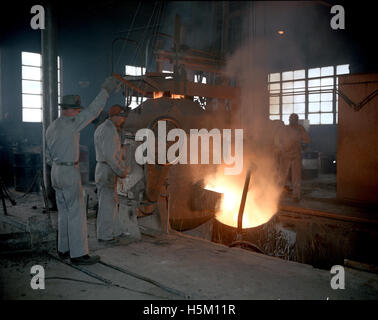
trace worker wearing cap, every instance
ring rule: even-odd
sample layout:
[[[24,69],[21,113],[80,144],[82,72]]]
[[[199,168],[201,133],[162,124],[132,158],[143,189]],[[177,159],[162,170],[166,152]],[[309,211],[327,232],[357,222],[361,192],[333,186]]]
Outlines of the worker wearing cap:
[[[285,185],[290,169],[291,169],[291,177],[293,192],[293,197],[294,201],[299,202],[301,195],[301,181],[302,159],[301,151],[302,147],[302,142],[309,144],[310,142],[310,138],[303,126],[298,124],[298,115],[294,113],[289,116],[289,126],[285,126],[279,131],[278,142],[276,139],[276,143],[280,149],[280,183],[282,187]]]
[[[96,118],[104,107],[110,94],[117,86],[117,80],[109,76],[105,81],[100,92],[89,106],[84,109],[81,105],[81,100],[79,95],[67,95],[63,97],[61,105],[61,116],[50,124],[46,132],[46,155],[48,164],[52,165],[51,177],[52,185],[56,192],[56,196],[58,211],[58,253],[61,258],[71,258],[71,262],[75,264],[92,264],[99,261],[99,256],[88,256],[87,223],[85,206],[79,168],[78,164],[79,158],[79,149],[80,131],[86,127],[90,122]]]
[[[122,149],[120,139],[120,131],[127,115],[125,111],[118,105],[113,105],[109,111],[109,118],[105,120],[102,124],[98,126],[95,132],[94,137],[97,166],[96,164],[95,179],[97,188],[99,205],[98,204],[97,225],[97,237],[100,242],[117,242],[117,238],[123,234],[119,221],[118,210],[118,205],[117,182],[118,177],[125,178],[127,172],[126,165],[122,156]]]

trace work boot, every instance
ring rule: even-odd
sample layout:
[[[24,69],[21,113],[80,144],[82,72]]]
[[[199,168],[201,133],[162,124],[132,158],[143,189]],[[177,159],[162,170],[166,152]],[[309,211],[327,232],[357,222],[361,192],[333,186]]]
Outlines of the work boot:
[[[58,250],[58,254],[59,258],[63,260],[66,259],[70,258],[70,252],[68,251],[63,253],[59,251]]]
[[[119,240],[115,238],[113,238],[108,240],[98,239],[98,243],[99,242],[103,244],[110,244],[108,245],[118,244],[119,242]]]
[[[127,232],[122,232],[122,233],[116,236],[115,237],[116,240],[128,238],[131,236],[131,233]]]
[[[84,255],[84,256],[73,258],[70,259],[71,263],[77,265],[91,265],[96,263],[100,261],[100,257],[96,255],[90,256],[88,255]]]

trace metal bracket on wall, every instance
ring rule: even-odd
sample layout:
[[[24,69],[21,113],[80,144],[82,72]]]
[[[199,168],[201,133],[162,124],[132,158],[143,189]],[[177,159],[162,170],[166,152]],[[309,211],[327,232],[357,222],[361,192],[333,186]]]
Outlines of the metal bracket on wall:
[[[377,94],[378,90],[376,90],[371,93],[360,102],[356,104],[355,102],[354,102],[341,91],[342,90],[335,89],[336,93],[341,97],[342,97],[347,104],[355,110],[353,111],[358,111],[362,109],[362,107],[374,98]]]

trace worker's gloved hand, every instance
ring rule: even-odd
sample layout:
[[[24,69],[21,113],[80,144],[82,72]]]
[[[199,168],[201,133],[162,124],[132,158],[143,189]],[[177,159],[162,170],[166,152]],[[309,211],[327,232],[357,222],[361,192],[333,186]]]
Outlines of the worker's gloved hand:
[[[108,77],[107,77],[102,85],[102,88],[106,90],[108,93],[109,94],[114,90],[116,89],[119,83],[119,81],[115,78],[111,76],[110,76]]]

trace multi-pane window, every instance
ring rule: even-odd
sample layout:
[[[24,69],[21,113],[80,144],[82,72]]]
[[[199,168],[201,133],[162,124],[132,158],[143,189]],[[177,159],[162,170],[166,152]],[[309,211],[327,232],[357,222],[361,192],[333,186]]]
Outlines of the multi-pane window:
[[[129,65],[126,65],[125,68],[125,75],[128,76],[140,76],[145,74],[147,68]],[[136,108],[137,107],[143,102],[148,99],[147,98],[139,96],[133,96],[129,97],[126,97],[125,104],[132,109]]]
[[[43,93],[42,66],[42,58],[40,53],[22,52],[21,56],[22,64],[22,122],[41,122],[42,120]],[[58,104],[61,100],[62,81],[61,62],[59,56],[57,61],[58,69]]]
[[[290,114],[297,113],[300,119],[308,119],[310,124],[314,125],[323,124],[332,124],[337,123],[338,101],[338,96],[335,91],[338,87],[338,75],[349,74],[349,64],[344,65],[331,66],[282,72],[269,74],[268,79],[270,119],[274,120],[279,119],[288,124]]]

